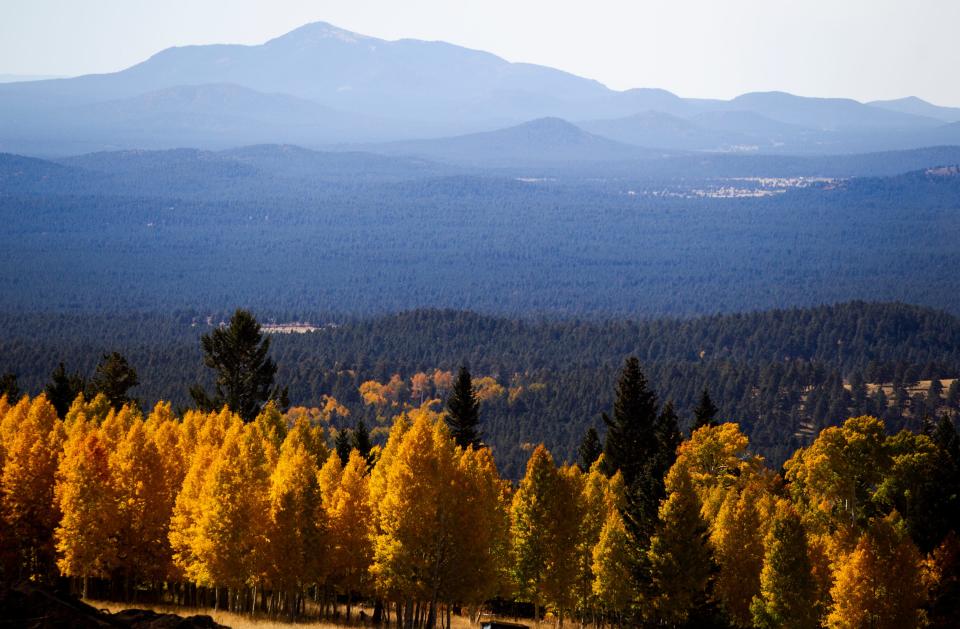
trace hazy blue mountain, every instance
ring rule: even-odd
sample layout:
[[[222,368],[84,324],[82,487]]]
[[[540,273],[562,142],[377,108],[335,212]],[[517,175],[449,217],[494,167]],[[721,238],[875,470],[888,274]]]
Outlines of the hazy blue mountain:
[[[902,128],[926,129],[938,126],[941,122],[932,118],[882,109],[844,98],[817,98],[803,97],[781,92],[756,92],[738,96],[722,106],[723,109],[754,112],[778,121],[810,128],[826,130],[855,129],[869,127],[881,129]]]
[[[911,96],[899,99],[870,101],[870,106],[898,112],[929,117],[949,123],[960,121],[960,107],[946,107],[935,105],[917,97]]]
[[[336,143],[380,142],[445,137],[499,129],[546,117],[593,121],[623,119],[619,134],[607,129],[604,134],[624,142],[710,150],[730,144],[778,147],[782,150],[837,152],[903,148],[947,142],[935,132],[948,114],[913,102],[876,106],[845,99],[806,98],[778,92],[746,94],[730,101],[683,98],[661,89],[610,90],[596,81],[539,65],[509,62],[492,54],[445,43],[407,39],[392,41],[363,36],[318,21],[259,45],[206,45],[169,48],[138,64],[119,72],[70,78],[0,84],[0,150],[37,154],[72,154],[101,149],[194,147],[212,149],[256,143],[291,143],[315,147]],[[785,129],[771,130],[771,121],[829,134],[822,140],[799,131],[799,140]],[[669,119],[642,119],[649,110],[692,121],[696,129]]]
[[[498,130],[445,138],[398,142],[368,147],[372,150],[389,154],[418,156],[437,161],[488,166],[504,166],[526,164],[605,162],[661,156],[659,152],[622,143],[592,134],[569,122],[558,118],[542,118],[519,125]]]

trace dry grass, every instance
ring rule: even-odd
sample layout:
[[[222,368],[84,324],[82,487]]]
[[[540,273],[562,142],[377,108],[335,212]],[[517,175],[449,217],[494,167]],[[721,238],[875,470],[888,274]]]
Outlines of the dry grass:
[[[236,629],[290,629],[294,627],[298,629],[356,629],[365,626],[357,622],[349,624],[326,621],[310,620],[291,622],[262,617],[239,614],[206,608],[179,607],[167,605],[141,604],[126,604],[108,601],[89,600],[85,602],[96,608],[114,613],[130,608],[147,609],[162,613],[171,613],[186,617],[201,614],[210,616],[218,623]],[[476,629],[477,625],[471,625],[467,618],[453,616],[451,629]],[[365,610],[369,617],[371,610]]]

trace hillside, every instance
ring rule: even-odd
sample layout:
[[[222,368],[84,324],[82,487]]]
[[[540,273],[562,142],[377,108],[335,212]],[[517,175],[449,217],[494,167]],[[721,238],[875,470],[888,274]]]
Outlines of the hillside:
[[[960,320],[944,313],[912,306],[855,302],[833,306],[685,319],[615,320],[604,322],[520,320],[452,311],[423,310],[362,319],[345,319],[308,334],[274,334],[272,354],[280,366],[278,379],[289,387],[293,405],[321,406],[330,394],[350,409],[349,419],[334,421],[350,427],[360,417],[370,426],[381,425],[376,416],[395,412],[365,404],[358,389],[368,379],[395,388],[400,400],[414,402],[408,381],[417,371],[455,370],[466,361],[477,378],[491,376],[498,384],[490,390],[483,412],[485,437],[493,446],[501,471],[516,478],[522,471],[525,443],[543,441],[561,457],[571,458],[588,425],[599,427],[599,412],[608,410],[617,373],[625,356],[638,356],[660,401],[672,400],[685,428],[705,385],[726,419],[739,421],[759,451],[778,464],[796,444],[801,423],[819,428],[867,411],[885,418],[892,430],[904,425],[916,428],[924,413],[960,411],[960,390],[946,386],[937,405],[931,403],[916,381],[960,376]],[[60,360],[72,371],[90,374],[103,351],[121,351],[138,370],[142,385],[132,392],[149,408],[159,398],[187,404],[187,387],[209,377],[200,357],[199,336],[225,315],[183,312],[172,315],[145,314],[59,315],[32,313],[0,314],[0,326],[8,332],[0,342],[0,371],[17,373],[23,390],[38,392]],[[306,319],[320,325],[330,321],[329,315],[275,313],[266,320]],[[864,383],[886,383],[890,399],[876,400],[876,389]],[[389,384],[394,373],[407,385]],[[903,397],[892,394],[902,386]]]

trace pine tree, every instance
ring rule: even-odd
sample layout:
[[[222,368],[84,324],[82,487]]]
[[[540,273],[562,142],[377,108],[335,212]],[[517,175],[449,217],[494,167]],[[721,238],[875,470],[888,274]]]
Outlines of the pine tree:
[[[451,394],[447,402],[447,411],[446,420],[451,430],[452,435],[460,447],[465,448],[472,446],[478,449],[482,444],[481,436],[479,431],[480,415],[479,417],[480,403],[474,391],[470,373],[465,366],[461,366],[453,386]]]
[[[612,418],[604,414],[603,420],[607,427],[604,449],[604,460],[609,476],[618,471],[622,473],[627,487],[632,487],[643,472],[649,460],[657,451],[657,444],[654,426],[657,417],[658,407],[656,396],[648,387],[646,379],[640,369],[639,361],[633,356],[626,360],[618,383]]]
[[[284,409],[287,389],[280,389],[274,385],[277,366],[269,356],[270,339],[263,336],[260,325],[248,310],[238,309],[233,315],[228,326],[216,329],[201,338],[205,366],[217,371],[215,395],[211,398],[199,384],[191,388],[190,393],[199,408],[207,410],[216,410],[225,405],[247,422],[254,420],[269,399],[276,399]]]
[[[335,453],[340,460],[342,465],[346,465],[349,458],[350,453],[353,448],[353,441],[350,430],[345,428],[338,431],[334,443]]]
[[[58,416],[62,419],[66,417],[67,413],[74,401],[86,388],[86,384],[79,374],[67,375],[63,361],[60,362],[52,374],[50,383],[46,385],[45,392],[48,399],[55,408]]]
[[[717,426],[715,419],[719,410],[713,402],[706,387],[702,391],[700,399],[697,406],[694,410],[694,419],[691,430],[694,431],[705,426]]]
[[[750,609],[754,625],[761,629],[814,629],[819,626],[817,604],[817,586],[812,573],[806,534],[799,515],[785,500],[779,504],[771,529],[764,542],[763,568],[760,577],[760,591],[753,599]]]
[[[139,380],[136,372],[124,356],[117,352],[112,352],[103,356],[90,383],[90,391],[91,395],[103,394],[109,401],[112,407],[117,410],[133,401],[128,395],[130,389],[138,386]]]
[[[588,472],[603,453],[603,447],[598,434],[595,428],[591,426],[587,430],[581,443],[578,449],[578,464],[582,472]]]
[[[351,443],[352,449],[357,450],[362,458],[369,463],[371,463],[371,455],[372,445],[368,429],[362,419],[357,422],[356,426],[351,435]]]
[[[15,402],[20,396],[20,389],[18,383],[18,379],[16,373],[8,372],[0,375],[0,397],[6,396],[10,400]]]
[[[682,624],[696,608],[704,604],[707,599],[707,586],[714,567],[707,538],[707,525],[701,514],[701,504],[693,485],[690,475],[685,466],[675,465],[670,471],[667,479],[668,497],[662,504],[659,511],[659,523],[657,531],[650,541],[648,559],[654,595],[649,599],[645,614],[648,618],[658,618],[661,622]]]

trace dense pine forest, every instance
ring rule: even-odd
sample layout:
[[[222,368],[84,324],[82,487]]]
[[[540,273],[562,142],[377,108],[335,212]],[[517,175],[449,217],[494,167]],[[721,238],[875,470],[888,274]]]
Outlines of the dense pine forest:
[[[462,365],[468,366],[481,389],[484,440],[492,447],[500,472],[510,479],[522,476],[527,445],[543,441],[560,460],[572,460],[588,428],[602,429],[601,413],[610,411],[616,374],[625,356],[637,356],[661,401],[674,404],[682,428],[688,431],[705,388],[722,418],[737,421],[757,451],[776,467],[825,427],[836,425],[846,417],[870,414],[883,419],[891,431],[921,428],[924,418],[957,413],[960,408],[960,319],[945,313],[907,305],[854,302],[840,305],[687,319],[617,320],[598,321],[514,319],[451,311],[424,310],[370,318],[341,318],[278,312],[270,318],[285,321],[307,318],[320,329],[306,334],[271,334],[271,355],[278,365],[277,382],[287,388],[291,406],[340,409],[327,417],[334,429],[352,429],[361,420],[381,445],[394,416],[431,398],[446,400],[450,379]],[[146,410],[162,399],[181,409],[193,406],[189,388],[198,382],[210,386],[210,372],[203,364],[200,336],[229,318],[229,313],[182,312],[174,315],[128,314],[124,315],[0,314],[0,373],[16,374],[19,390],[35,395],[44,390],[62,361],[66,374],[92,378],[104,353],[120,352],[135,370],[140,383],[129,392]]]

